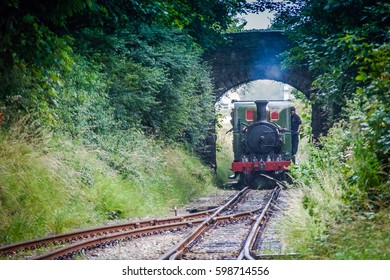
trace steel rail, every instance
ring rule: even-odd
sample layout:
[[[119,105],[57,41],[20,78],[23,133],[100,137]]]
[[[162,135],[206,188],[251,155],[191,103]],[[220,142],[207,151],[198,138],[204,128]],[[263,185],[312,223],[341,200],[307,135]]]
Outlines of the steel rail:
[[[256,259],[251,252],[251,249],[258,235],[260,229],[262,224],[263,225],[266,221],[273,202],[274,203],[277,199],[281,190],[281,186],[276,186],[278,187],[275,187],[268,201],[263,210],[256,220],[254,224],[253,224],[250,232],[247,237],[242,250],[237,258],[237,259],[241,259],[254,260]]]
[[[165,230],[181,227],[192,227],[195,223],[195,225],[201,223],[203,219],[198,220],[182,222],[153,226],[131,230],[129,231],[117,233],[108,236],[98,237],[93,239],[82,241],[69,245],[69,246],[52,251],[37,257],[36,260],[46,260],[59,258],[65,256],[69,257],[75,253],[84,250],[89,250],[101,245],[113,243],[119,240],[123,240],[127,238],[134,237],[139,237],[146,236],[150,234],[156,234]]]
[[[49,244],[61,244],[85,239],[94,238],[98,236],[116,233],[154,225],[169,224],[210,216],[215,210],[210,210],[171,218],[157,219],[150,219],[127,223],[123,223],[114,225],[110,225],[102,227],[94,227],[82,230],[35,239],[12,244],[0,247],[0,256],[5,256],[8,254],[15,254],[21,251],[35,250],[41,247],[45,247]]]
[[[193,230],[191,234],[184,239],[179,243],[172,249],[159,258],[160,260],[177,259],[182,253],[185,247],[186,247],[192,242],[197,239],[200,234],[205,231],[208,226],[216,221],[217,216],[224,210],[235,203],[241,198],[249,191],[248,186],[238,193],[229,201],[224,205],[219,208],[207,219],[202,222],[198,227]],[[253,211],[248,211],[251,212]]]
[[[153,219],[102,227],[96,227],[78,231],[67,234],[63,234],[12,244],[0,248],[0,255],[5,255],[22,250],[33,250],[51,243],[54,244],[60,244],[71,241],[76,242],[67,247],[55,250],[36,258],[37,259],[53,259],[72,254],[78,251],[88,249],[119,240],[134,236],[138,237],[151,234],[155,234],[161,231],[179,227],[193,226],[204,222],[206,219],[190,220],[198,217],[211,216],[207,220],[211,223],[218,221],[233,220],[250,215],[253,211],[249,211],[233,215],[225,216],[216,218],[223,210],[237,202],[249,189],[245,188],[222,206],[216,209],[172,218],[157,219]],[[256,211],[260,211],[258,208]]]
[[[79,251],[93,249],[101,245],[113,243],[117,242],[119,240],[125,240],[126,238],[147,236],[151,234],[156,234],[165,230],[182,227],[191,227],[195,226],[204,222],[203,218],[198,220],[169,224],[147,227],[108,236],[101,237],[89,240],[81,241],[78,243],[72,244],[64,248],[58,249],[40,256],[34,259],[41,260],[54,259],[59,258],[65,256],[70,256]],[[262,210],[261,208],[253,210],[239,213],[231,215],[221,216],[213,218],[210,223],[224,222],[242,219],[251,216],[254,212]]]

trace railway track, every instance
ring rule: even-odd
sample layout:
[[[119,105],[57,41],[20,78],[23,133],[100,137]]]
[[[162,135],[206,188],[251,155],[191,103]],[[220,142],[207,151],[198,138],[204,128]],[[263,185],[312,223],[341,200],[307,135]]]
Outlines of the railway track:
[[[230,228],[230,232],[226,229],[225,236],[241,236],[241,241],[229,242],[221,241],[219,248],[225,247],[228,251],[234,246],[241,244],[247,234],[236,235],[239,230],[247,233],[254,223],[254,217],[265,211],[266,207],[263,202],[266,195],[264,191],[259,195],[255,195],[256,191],[251,191],[246,188],[237,194],[223,205],[215,209],[171,218],[145,220],[102,227],[98,227],[19,243],[0,247],[0,255],[11,259],[17,257],[32,259],[73,259],[79,254],[84,255],[95,250],[101,250],[128,242],[132,243],[137,238],[141,244],[146,237],[168,235],[165,239],[169,239],[173,234],[181,233],[179,245],[181,249],[173,249],[163,255],[160,259],[175,258],[194,259],[191,253],[195,249],[188,250],[188,244],[194,244],[188,237],[183,239],[184,233],[192,231],[190,235],[195,240],[204,239],[204,232],[205,228],[217,230]],[[239,247],[237,255],[230,258],[245,257],[244,250]],[[218,251],[218,241],[212,247]],[[206,258],[204,254],[198,254],[198,258]],[[206,253],[210,256],[211,249],[205,249]],[[278,191],[274,190],[270,197],[275,196]],[[212,258],[225,258],[217,255]],[[272,198],[268,204],[276,198]],[[215,237],[218,235],[211,233]]]
[[[45,247],[49,249],[67,246],[67,245],[79,242],[85,242],[96,239],[103,239],[106,237],[124,234],[127,233],[133,234],[136,236],[146,234],[148,234],[148,232],[143,233],[143,229],[147,229],[149,228],[157,230],[161,229],[168,228],[172,225],[181,224],[186,224],[191,227],[192,226],[191,221],[199,220],[210,216],[213,212],[213,210],[208,210],[182,216],[160,219],[150,219],[127,223],[124,223],[99,227],[95,227],[72,232],[63,234],[55,235],[37,239],[11,244],[6,246],[0,247],[0,256],[7,257],[15,256],[20,253],[31,253],[38,250],[45,250]]]
[[[143,237],[154,234],[185,228],[191,228],[201,222],[207,217],[217,210],[209,210],[171,218],[159,219],[151,219],[140,221],[87,229],[23,242],[8,245],[0,248],[0,256],[7,258],[13,258],[19,254],[23,258],[43,259],[64,258],[71,258],[75,253],[100,247],[115,244],[121,239],[126,240]],[[246,191],[242,191],[235,196],[225,205],[232,206],[240,197],[244,195]],[[40,251],[44,251],[43,255]]]
[[[216,212],[209,218],[204,221],[185,239],[160,258],[161,259],[236,259],[255,259],[255,255],[251,252],[251,248],[258,236],[259,230],[269,216],[272,204],[276,201],[280,191],[280,186],[270,192],[262,191],[252,191],[252,195],[246,197],[245,201],[237,205],[233,212],[238,212],[227,216],[221,210],[221,213]]]

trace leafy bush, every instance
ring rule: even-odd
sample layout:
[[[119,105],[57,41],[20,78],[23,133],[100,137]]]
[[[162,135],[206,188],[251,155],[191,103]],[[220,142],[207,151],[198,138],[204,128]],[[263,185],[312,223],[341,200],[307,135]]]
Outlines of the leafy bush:
[[[136,28],[129,26],[120,30],[114,35],[106,34],[99,29],[93,30],[89,29],[74,35],[78,38],[76,48],[81,55],[90,57],[88,64],[101,65],[89,69],[92,73],[106,79],[105,83],[110,105],[114,110],[115,122],[116,127],[122,129],[133,128],[140,129],[164,139],[169,142],[177,142],[186,143],[190,147],[195,148],[205,137],[213,117],[213,105],[214,99],[209,71],[207,67],[201,60],[201,50],[184,31],[170,30],[160,26],[151,26],[141,25]],[[87,68],[75,70],[76,77],[81,70],[80,76],[84,78]],[[90,86],[84,88],[85,93],[95,89]],[[98,85],[101,81],[96,80],[93,84]],[[68,90],[78,92],[74,87]],[[75,92],[69,95],[74,96]]]
[[[312,98],[321,107],[327,122],[324,132],[342,119],[347,122],[344,134],[347,133],[344,147],[340,147],[339,154],[350,155],[342,160],[341,169],[349,183],[344,192],[346,203],[356,211],[376,211],[389,206],[390,164],[389,159],[390,143],[389,116],[389,70],[390,61],[389,32],[389,19],[388,12],[390,5],[385,1],[362,1],[358,3],[346,2],[342,4],[334,1],[295,1],[292,7],[285,6],[277,13],[275,24],[284,28],[294,44],[294,48],[289,53],[287,61],[288,66],[301,67],[307,70],[315,80]],[[338,138],[332,135],[326,142]],[[324,166],[328,167],[328,162],[323,162]]]
[[[109,133],[115,124],[114,119],[114,111],[110,104],[110,100],[107,93],[109,85],[101,65],[93,64],[84,57],[78,56],[74,56],[74,64],[71,71],[64,76],[65,83],[62,87],[61,93],[57,96],[55,110],[57,123],[56,130],[70,134],[73,138],[86,137],[90,134],[105,134]]]
[[[376,107],[383,102],[371,102],[364,103],[362,108],[360,102],[351,102],[349,106],[349,110],[351,114],[350,140],[351,144],[349,157],[343,170],[345,177],[349,184],[345,192],[345,198],[347,203],[354,209],[358,211],[369,212],[373,211],[376,212],[381,209],[389,207],[390,189],[390,183],[388,173],[388,165],[383,163],[388,159],[385,159],[384,150],[375,140],[375,135],[383,128],[377,130],[369,125],[366,121],[367,116],[363,108],[378,108],[377,114],[381,115],[385,118],[378,121],[383,124],[387,119],[382,114],[388,109]],[[386,133],[380,135],[384,140]]]
[[[306,153],[307,161],[300,161],[299,169],[290,170],[295,180],[294,188],[289,191],[289,205],[281,228],[290,250],[301,253],[303,258],[348,258],[363,259],[367,257],[374,258],[381,258],[387,254],[377,244],[387,244],[388,240],[380,226],[374,223],[388,223],[388,219],[383,213],[388,211],[389,189],[385,174],[378,172],[381,168],[381,164],[373,151],[367,145],[367,139],[360,127],[361,123],[358,116],[364,116],[364,112],[361,111],[358,103],[350,102],[349,109],[353,116],[351,122],[342,121],[331,128],[328,135],[320,139],[320,148],[308,147],[299,151]],[[365,240],[364,242],[369,249],[361,251],[362,236],[367,236],[366,224],[370,225],[370,233],[381,238],[380,240]],[[357,232],[347,233],[352,225]],[[350,239],[346,245],[346,239]]]

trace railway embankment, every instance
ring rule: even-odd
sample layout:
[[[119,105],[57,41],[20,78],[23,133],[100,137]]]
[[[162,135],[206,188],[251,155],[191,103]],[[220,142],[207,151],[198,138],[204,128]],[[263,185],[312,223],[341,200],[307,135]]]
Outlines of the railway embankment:
[[[147,137],[141,133],[123,135],[123,139],[106,136],[105,146],[84,145],[81,141],[71,140],[64,136],[54,135],[42,130],[27,130],[28,122],[16,124],[9,132],[0,131],[0,182],[0,244],[4,245],[20,241],[42,237],[51,234],[57,234],[83,227],[96,225],[119,219],[161,215],[165,214],[197,197],[216,190],[211,171],[200,162],[196,157],[191,155],[178,145],[165,145]]]

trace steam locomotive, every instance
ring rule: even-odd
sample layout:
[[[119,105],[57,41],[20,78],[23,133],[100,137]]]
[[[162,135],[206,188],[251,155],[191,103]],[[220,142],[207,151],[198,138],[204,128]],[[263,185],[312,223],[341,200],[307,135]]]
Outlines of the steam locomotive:
[[[291,162],[292,157],[291,152],[291,128],[290,101],[275,101],[257,100],[255,101],[233,101],[232,117],[233,143],[234,160],[232,163],[232,171],[235,173],[229,179],[234,179],[239,178],[238,182],[238,186],[249,186],[253,188],[269,188],[274,186],[277,181],[283,181],[287,179],[286,173]]]

